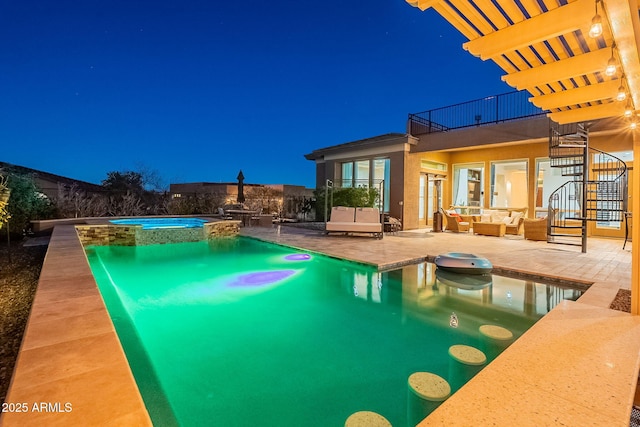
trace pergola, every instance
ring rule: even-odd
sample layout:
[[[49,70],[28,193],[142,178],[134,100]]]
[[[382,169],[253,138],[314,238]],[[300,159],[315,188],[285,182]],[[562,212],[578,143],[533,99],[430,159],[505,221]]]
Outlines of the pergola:
[[[605,118],[620,117],[621,131],[632,131],[640,121],[638,114],[640,107],[640,22],[637,0],[406,0],[409,4],[422,10],[432,8],[466,37],[469,41],[463,44],[463,48],[483,60],[492,60],[507,73],[501,79],[516,89],[528,91],[531,95],[530,100],[534,105],[550,111],[549,118],[560,124],[591,121]],[[640,314],[640,253],[634,244],[632,251],[632,314]],[[640,211],[640,197],[631,197],[632,211],[636,212],[633,221],[633,242],[639,242],[638,215]],[[634,159],[640,163],[640,136],[636,135],[639,130],[633,132]],[[640,172],[633,174],[633,188],[640,189]]]

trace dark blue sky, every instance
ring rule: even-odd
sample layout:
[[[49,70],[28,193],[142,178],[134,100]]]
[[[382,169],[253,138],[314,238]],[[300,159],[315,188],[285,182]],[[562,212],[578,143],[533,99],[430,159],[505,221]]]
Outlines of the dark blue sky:
[[[16,1],[0,0],[0,147],[0,160],[99,184],[109,171],[137,170],[142,167],[159,172],[165,183],[195,181],[233,181],[241,168],[248,183],[281,183],[313,186],[315,165],[302,156],[315,149],[391,132],[404,132],[407,114],[510,91],[499,79],[503,72],[491,62],[483,62],[461,49],[465,38],[433,11],[422,12],[401,0],[254,1],[176,0],[139,1],[99,0]]]

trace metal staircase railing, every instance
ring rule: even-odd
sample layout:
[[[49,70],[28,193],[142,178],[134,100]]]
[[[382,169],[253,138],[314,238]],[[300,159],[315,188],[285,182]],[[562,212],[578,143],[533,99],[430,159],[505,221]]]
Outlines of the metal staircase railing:
[[[583,124],[553,125],[550,131],[549,155],[551,167],[560,168],[562,175],[573,178],[561,186],[550,195],[548,207],[547,241],[551,243],[582,245],[582,252],[586,252],[587,221],[623,221],[628,202],[627,197],[627,168],[624,161],[603,151],[588,146],[588,131]],[[593,160],[589,157],[593,153]]]
[[[606,152],[590,147],[590,151],[595,152],[592,162],[589,179],[587,182],[587,189],[586,208],[588,220],[603,221],[609,221],[624,222],[624,212],[628,211],[628,176],[626,163],[620,159]]]

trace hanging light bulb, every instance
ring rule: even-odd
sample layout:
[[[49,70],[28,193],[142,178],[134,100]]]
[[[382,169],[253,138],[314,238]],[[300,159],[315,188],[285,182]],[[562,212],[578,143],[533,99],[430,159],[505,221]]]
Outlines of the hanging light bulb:
[[[618,89],[618,94],[617,92],[616,100],[620,102],[624,101],[626,98],[626,91],[623,84],[621,84]]]
[[[614,42],[611,47],[611,56],[609,60],[608,61],[607,66],[605,70],[605,74],[610,77],[615,75],[617,70],[617,62],[614,56],[614,50],[616,46],[616,43]]]
[[[630,123],[630,128],[631,130],[635,130],[637,127],[637,123],[635,120]]]
[[[595,3],[595,8],[596,12],[594,17],[592,19],[592,23],[589,32],[589,36],[592,38],[596,38],[602,35],[603,32],[602,21],[597,9],[598,4],[598,0],[596,0]]]
[[[626,105],[624,114],[625,118],[629,118],[632,116],[633,112],[633,107],[632,107],[630,99],[628,99]]]
[[[607,66],[605,70],[605,74],[610,77],[614,76],[616,73],[617,68],[617,64],[615,59],[612,53],[612,57],[609,60]]]

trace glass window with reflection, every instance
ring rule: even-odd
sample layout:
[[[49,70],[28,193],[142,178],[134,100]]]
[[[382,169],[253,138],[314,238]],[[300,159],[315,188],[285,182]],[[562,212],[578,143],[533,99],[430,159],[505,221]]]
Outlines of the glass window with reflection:
[[[475,163],[473,164],[453,165],[453,205],[463,207],[469,206],[472,207],[483,207],[483,195],[484,163]],[[479,214],[479,210],[460,208],[461,213]]]
[[[341,178],[338,183],[340,187],[344,188],[353,187],[368,187],[376,188],[380,193],[380,197],[383,202],[382,211],[389,212],[389,201],[388,196],[390,189],[390,159],[386,158],[376,159],[360,160],[352,162],[345,162],[340,164]]]
[[[369,187],[370,183],[370,160],[363,160],[355,162],[354,173],[355,171],[354,182],[354,187]]]
[[[353,162],[345,162],[347,163],[342,163],[342,179],[341,186],[344,188],[350,187],[352,186],[353,176]]]
[[[535,217],[542,217],[547,216],[549,199],[552,193],[567,182],[572,180],[571,177],[562,176],[560,168],[551,168],[549,159],[536,159],[536,184],[535,207]]]
[[[527,177],[528,163],[527,159],[520,161],[491,162],[491,207],[506,208],[515,208],[528,207],[528,181]]]

